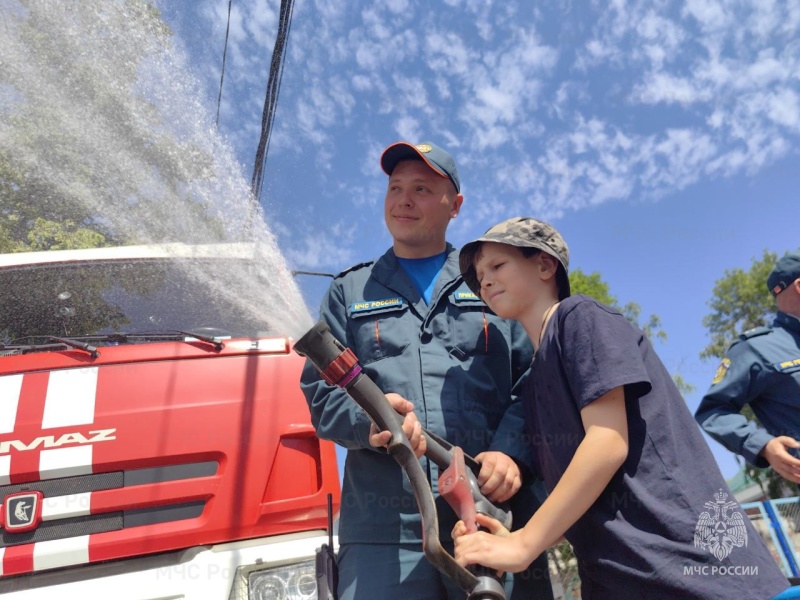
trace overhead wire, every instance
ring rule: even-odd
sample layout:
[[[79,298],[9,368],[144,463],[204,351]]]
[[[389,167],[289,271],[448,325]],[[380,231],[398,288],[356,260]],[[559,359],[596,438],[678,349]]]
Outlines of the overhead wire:
[[[219,117],[223,85],[226,61],[229,34],[231,18],[231,12],[232,0],[229,0],[228,5],[227,22],[221,70],[216,117],[216,125],[219,126]]]
[[[281,0],[278,29],[274,45],[263,109],[261,133],[254,163],[254,168],[251,183],[251,191],[256,203],[261,196],[263,185],[263,174],[265,168],[278,97],[281,85],[286,53],[286,46],[291,26],[294,0]]]

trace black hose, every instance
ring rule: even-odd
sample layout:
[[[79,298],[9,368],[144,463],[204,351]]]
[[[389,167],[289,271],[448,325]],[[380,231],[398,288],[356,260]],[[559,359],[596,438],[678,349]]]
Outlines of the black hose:
[[[332,335],[327,324],[321,320],[295,343],[293,351],[308,358],[328,383],[343,388],[367,414],[379,429],[391,431],[392,438],[387,447],[388,452],[398,463],[409,478],[422,520],[423,536],[423,550],[427,559],[434,567],[452,580],[469,595],[469,600],[501,600],[505,598],[504,590],[494,574],[487,569],[479,567],[480,578],[460,565],[443,549],[439,536],[438,517],[433,495],[422,467],[401,427],[403,419],[393,408],[377,385],[363,372],[357,358]],[[423,429],[427,444],[426,456],[442,469],[448,468],[452,459],[452,445]],[[493,516],[511,528],[511,515],[494,505],[480,493],[475,475],[468,470],[469,483],[478,511]]]

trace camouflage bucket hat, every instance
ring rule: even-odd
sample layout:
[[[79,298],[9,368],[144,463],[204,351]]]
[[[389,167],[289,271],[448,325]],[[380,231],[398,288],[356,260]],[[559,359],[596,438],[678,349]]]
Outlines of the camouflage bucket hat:
[[[569,256],[569,251],[565,241],[556,229],[547,223],[530,217],[515,217],[502,222],[488,229],[483,236],[465,245],[460,251],[459,260],[460,269],[465,281],[472,291],[480,296],[480,285],[477,279],[474,264],[474,259],[483,242],[493,242],[511,245],[516,247],[538,249],[556,258],[560,265],[557,275],[557,281],[559,289],[559,300],[564,299],[570,295],[570,289],[568,276]]]

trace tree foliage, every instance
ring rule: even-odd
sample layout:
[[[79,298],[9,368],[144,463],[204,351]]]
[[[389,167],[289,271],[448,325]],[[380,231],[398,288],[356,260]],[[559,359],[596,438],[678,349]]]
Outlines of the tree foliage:
[[[619,309],[617,298],[611,294],[609,286],[606,282],[602,280],[600,273],[596,272],[589,274],[584,273],[581,269],[574,269],[569,273],[569,277],[571,293],[576,294],[583,294],[589,296],[602,303]]]
[[[736,268],[725,271],[723,277],[717,280],[712,291],[712,297],[708,304],[713,311],[703,318],[703,324],[708,330],[712,341],[701,353],[702,358],[723,357],[728,348],[737,338],[740,333],[749,329],[767,324],[776,311],[775,303],[766,286],[766,281],[778,258],[777,254],[765,250],[761,259],[754,258],[748,270]]]

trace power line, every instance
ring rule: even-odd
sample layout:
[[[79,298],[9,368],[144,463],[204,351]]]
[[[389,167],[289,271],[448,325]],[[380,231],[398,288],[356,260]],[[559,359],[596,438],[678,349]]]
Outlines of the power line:
[[[255,158],[253,174],[251,182],[251,190],[256,203],[260,197],[263,185],[263,176],[275,113],[282,77],[285,58],[285,49],[290,29],[294,0],[281,0],[278,31],[276,37],[273,51],[262,116],[262,123],[261,134]]]
[[[226,31],[223,55],[222,60],[221,75],[220,80],[217,109],[216,114],[216,124],[218,127],[222,92],[225,68],[229,34],[231,15],[231,10],[232,0],[229,0]]]

